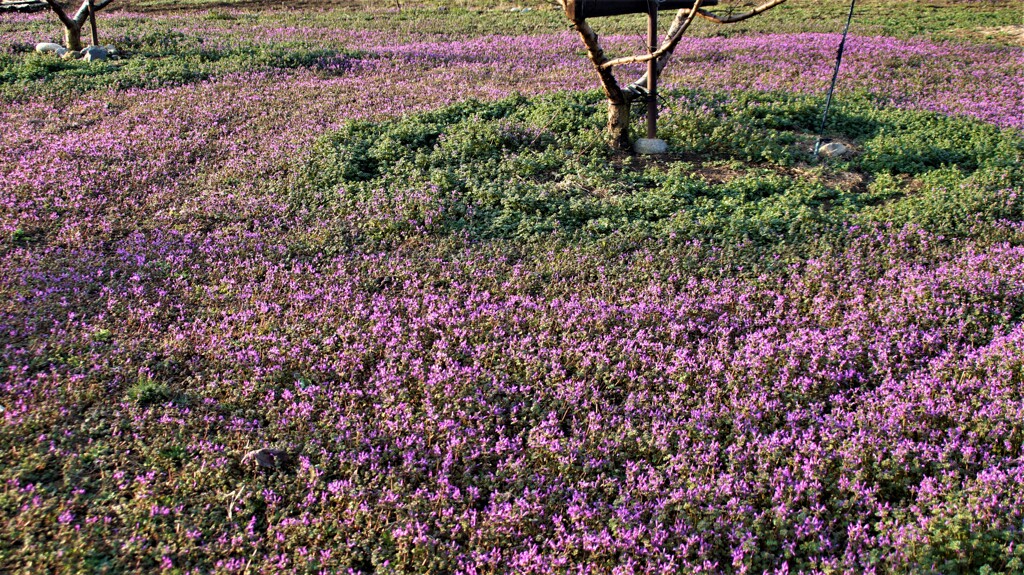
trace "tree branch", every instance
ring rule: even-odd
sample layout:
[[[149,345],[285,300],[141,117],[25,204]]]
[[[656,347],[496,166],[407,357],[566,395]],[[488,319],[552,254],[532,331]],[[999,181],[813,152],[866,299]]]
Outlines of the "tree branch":
[[[770,0],[756,7],[749,12],[734,16],[721,16],[702,10],[696,12],[703,18],[719,24],[727,24],[739,22],[758,15],[785,2],[787,0]]]
[[[646,55],[618,58],[605,62],[601,68],[611,68],[615,66],[634,63],[643,63],[669,55],[674,51],[686,30],[694,20],[703,1],[704,0],[696,0],[693,8],[689,10],[684,9],[679,11],[674,22],[670,28],[669,33],[662,45],[654,52]],[[681,20],[684,14],[687,16],[685,20]]]
[[[598,35],[584,19],[574,20],[574,26],[586,46],[589,56],[597,71],[609,101],[614,104],[623,104],[627,102],[626,97],[615,78],[611,69],[603,67],[608,59],[599,43]]]
[[[76,26],[76,22],[68,16],[64,9],[57,4],[55,0],[45,0],[51,9],[66,28],[72,28]]]
[[[89,15],[89,7],[88,0],[84,0],[74,17],[74,21],[80,26],[84,25],[85,22]],[[97,12],[108,6],[114,0],[103,0],[94,3],[93,8]]]

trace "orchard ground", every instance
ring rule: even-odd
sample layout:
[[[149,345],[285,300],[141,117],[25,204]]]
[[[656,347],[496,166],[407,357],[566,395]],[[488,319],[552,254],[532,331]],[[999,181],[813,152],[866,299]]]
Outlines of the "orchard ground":
[[[865,1],[854,24],[828,135],[851,145],[850,156],[821,163],[810,155],[846,3],[797,1],[734,28],[697,27],[667,70],[662,133],[672,148],[666,158],[642,159],[611,152],[603,143],[604,106],[592,71],[562,15],[542,3],[525,13],[501,3],[237,2],[135,0],[100,16],[100,42],[117,44],[128,58],[93,64],[32,53],[32,44],[61,38],[52,15],[13,16],[0,22],[0,511],[0,572],[71,573],[1017,573],[1024,570],[1024,59],[1020,2]],[[594,22],[617,54],[643,46],[641,18]],[[273,470],[243,464],[243,455],[263,447],[287,453]]]

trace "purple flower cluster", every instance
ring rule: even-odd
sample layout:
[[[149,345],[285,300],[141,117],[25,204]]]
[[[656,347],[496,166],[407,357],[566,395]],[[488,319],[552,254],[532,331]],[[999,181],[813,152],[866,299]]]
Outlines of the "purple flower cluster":
[[[868,232],[844,251],[773,274],[712,279],[688,270],[719,252],[699,245],[644,249],[615,259],[575,249],[554,249],[522,260],[500,246],[324,256],[295,259],[287,244],[317,234],[280,231],[300,222],[258,217],[208,231],[140,230],[104,247],[8,251],[4,264],[4,446],[24,445],[81,470],[80,495],[67,502],[39,499],[20,510],[27,517],[57,517],[77,538],[99,533],[142,558],[180,529],[197,533],[177,551],[177,561],[198,566],[220,559],[218,572],[242,572],[251,553],[263,571],[317,562],[333,569],[368,560],[375,545],[398,572],[437,569],[456,572],[735,572],[796,569],[812,572],[929,569],[949,537],[986,533],[999,545],[975,550],[1005,561],[1014,556],[1024,509],[1021,454],[1024,253],[1017,243],[949,242],[919,230]],[[246,446],[276,443],[300,450],[294,474],[248,480],[235,466]],[[122,451],[146,453],[149,443],[178,443],[188,456],[183,472],[152,456],[137,461],[109,451],[82,462],[91,442],[110,442]],[[162,381],[182,397],[140,407],[119,394],[139,381]],[[238,489],[231,520],[210,504]],[[12,479],[7,488],[36,493],[46,482]],[[123,510],[86,501],[112,491]],[[137,511],[151,528],[147,535],[131,528]],[[99,436],[86,423],[107,421]]]

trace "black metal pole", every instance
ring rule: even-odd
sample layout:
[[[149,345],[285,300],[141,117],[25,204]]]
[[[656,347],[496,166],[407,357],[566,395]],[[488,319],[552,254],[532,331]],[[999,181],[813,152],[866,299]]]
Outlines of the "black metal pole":
[[[88,4],[90,23],[92,35],[92,42],[94,46],[99,46],[98,37],[98,33],[96,24],[95,11],[94,0],[88,0]]]
[[[819,130],[819,136],[815,144],[813,153],[816,158],[819,154],[821,146],[824,142],[824,134],[827,120],[837,82],[846,42],[854,13],[856,0],[851,1],[848,17],[837,52],[836,62],[830,88],[828,92],[822,119]]]
[[[657,119],[658,113],[657,90],[657,60],[653,58],[648,61],[647,80],[648,87],[647,118],[647,138],[652,139],[657,139]],[[658,11],[656,6],[654,9],[650,9],[648,13],[648,26],[650,53],[656,52],[658,48],[658,24],[657,19]]]

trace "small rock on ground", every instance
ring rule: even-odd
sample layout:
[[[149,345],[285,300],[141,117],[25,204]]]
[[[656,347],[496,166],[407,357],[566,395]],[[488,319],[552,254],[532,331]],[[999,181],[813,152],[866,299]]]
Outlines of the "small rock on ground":
[[[657,155],[667,153],[668,149],[668,145],[664,140],[658,139],[641,138],[636,141],[634,145],[635,152],[642,155]]]
[[[839,157],[844,155],[850,150],[844,145],[837,142],[831,142],[821,146],[819,149],[819,155],[826,157]]]
[[[35,51],[39,53],[54,53],[61,56],[67,52],[66,48],[58,44],[46,42],[40,43],[35,46]]]
[[[267,448],[263,448],[248,452],[242,457],[241,464],[268,469],[275,469],[284,466],[288,460],[288,454],[282,450]]]
[[[95,46],[90,46],[82,51],[84,60],[89,62],[106,60],[108,56],[107,50],[101,47]]]

